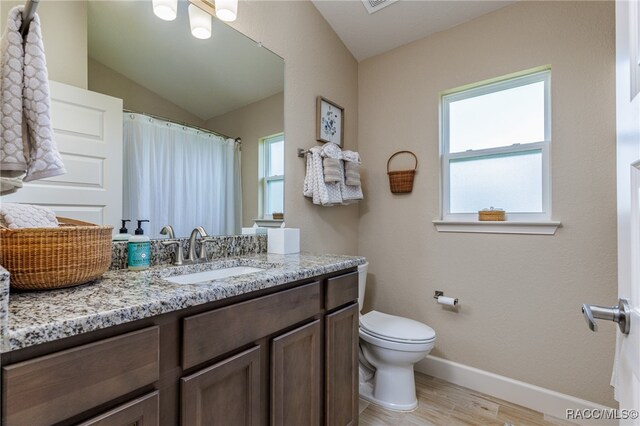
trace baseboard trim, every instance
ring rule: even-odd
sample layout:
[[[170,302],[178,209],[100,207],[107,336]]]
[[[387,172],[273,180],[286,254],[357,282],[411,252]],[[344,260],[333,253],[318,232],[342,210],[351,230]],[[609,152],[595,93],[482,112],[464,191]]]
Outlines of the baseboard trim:
[[[606,410],[611,408],[605,406],[558,392],[513,379],[430,355],[415,365],[415,370],[451,383],[477,391],[560,419],[566,419],[566,409],[586,410],[600,409]]]

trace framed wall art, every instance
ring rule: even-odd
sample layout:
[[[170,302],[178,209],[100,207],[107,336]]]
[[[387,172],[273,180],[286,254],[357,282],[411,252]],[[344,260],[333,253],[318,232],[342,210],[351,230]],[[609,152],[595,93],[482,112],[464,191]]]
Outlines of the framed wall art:
[[[316,132],[316,137],[317,141],[327,143],[334,143],[341,147],[343,146],[344,124],[344,108],[320,96],[318,96],[316,100],[317,109]]]

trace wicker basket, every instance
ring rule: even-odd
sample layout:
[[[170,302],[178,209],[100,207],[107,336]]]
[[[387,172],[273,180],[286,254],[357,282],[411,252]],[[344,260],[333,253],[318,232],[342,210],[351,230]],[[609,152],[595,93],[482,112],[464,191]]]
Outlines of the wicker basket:
[[[478,212],[478,217],[479,221],[505,221],[505,211],[498,209],[492,209],[486,210],[482,210]]]
[[[412,193],[414,178],[418,164],[418,160],[415,154],[410,151],[400,151],[393,154],[389,159],[387,165],[387,173],[389,177],[390,189],[392,193]],[[395,156],[404,153],[411,154],[415,160],[415,166],[413,170],[390,171],[389,168],[391,161]]]
[[[101,226],[65,218],[58,218],[60,228],[30,228],[11,230],[0,227],[0,264],[11,273],[10,283],[12,288],[30,290],[47,290],[68,287],[82,284],[98,278],[108,269],[112,259],[112,226]]]

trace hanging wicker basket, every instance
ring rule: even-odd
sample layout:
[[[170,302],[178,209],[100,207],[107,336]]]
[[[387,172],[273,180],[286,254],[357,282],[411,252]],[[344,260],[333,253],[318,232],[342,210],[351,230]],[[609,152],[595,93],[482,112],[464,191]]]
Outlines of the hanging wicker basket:
[[[393,154],[389,159],[387,163],[387,173],[389,177],[390,189],[392,193],[412,193],[414,179],[418,164],[417,156],[412,151],[400,151]],[[391,160],[396,156],[404,153],[409,154],[413,156],[415,160],[415,166],[413,170],[409,170],[389,171]]]
[[[56,228],[28,228],[11,230],[0,226],[0,264],[11,273],[10,282],[12,288],[27,290],[47,290],[80,285],[98,278],[109,268],[112,258],[112,226],[100,226],[89,223],[58,217],[60,226]]]

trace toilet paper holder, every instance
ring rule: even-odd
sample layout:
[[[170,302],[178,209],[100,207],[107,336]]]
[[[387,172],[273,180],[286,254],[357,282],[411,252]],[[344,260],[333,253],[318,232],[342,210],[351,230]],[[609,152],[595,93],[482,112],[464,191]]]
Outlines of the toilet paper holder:
[[[442,291],[436,290],[434,294],[434,299],[438,300],[439,297],[444,297],[444,292]],[[455,298],[453,302],[454,306],[458,304],[458,298]]]

